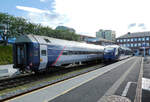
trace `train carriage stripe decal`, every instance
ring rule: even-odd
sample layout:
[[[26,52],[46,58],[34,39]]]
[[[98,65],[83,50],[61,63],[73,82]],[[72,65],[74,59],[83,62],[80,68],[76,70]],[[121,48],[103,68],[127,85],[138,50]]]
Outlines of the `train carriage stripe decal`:
[[[63,52],[66,47],[65,45],[63,49],[63,50],[62,50],[56,60],[52,65],[55,65],[59,59],[60,57],[63,53]]]

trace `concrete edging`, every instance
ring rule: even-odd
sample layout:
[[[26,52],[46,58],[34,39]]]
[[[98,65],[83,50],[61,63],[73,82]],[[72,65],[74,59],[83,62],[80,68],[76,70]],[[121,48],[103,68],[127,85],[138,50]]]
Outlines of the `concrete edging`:
[[[143,56],[141,59],[141,63],[139,76],[137,84],[136,92],[136,96],[135,97],[134,102],[141,102],[142,96],[142,84],[143,70]]]

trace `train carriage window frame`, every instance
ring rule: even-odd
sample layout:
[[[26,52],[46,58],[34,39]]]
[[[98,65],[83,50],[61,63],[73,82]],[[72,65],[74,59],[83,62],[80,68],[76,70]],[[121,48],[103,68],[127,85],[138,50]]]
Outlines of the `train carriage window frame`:
[[[46,50],[41,50],[41,54],[42,56],[46,56]]]

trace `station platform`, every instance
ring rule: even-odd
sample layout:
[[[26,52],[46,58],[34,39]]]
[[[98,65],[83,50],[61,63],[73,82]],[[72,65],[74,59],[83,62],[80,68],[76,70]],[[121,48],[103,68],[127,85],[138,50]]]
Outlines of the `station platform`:
[[[139,83],[139,74],[141,71],[141,67],[142,57],[131,57],[129,58],[101,68],[90,72],[89,73],[83,74],[73,78],[57,83],[41,89],[31,92],[15,98],[7,101],[8,102],[111,102],[113,101],[108,101],[109,96],[120,96],[126,99],[127,100],[123,102],[132,102],[136,99],[137,91],[137,87]]]
[[[14,75],[18,74],[18,72],[17,74],[18,70],[13,68],[13,65],[11,64],[9,65],[0,65],[0,79],[3,79],[5,77],[12,77]]]
[[[150,56],[147,56],[144,61],[143,69],[143,73],[142,84],[142,102],[150,102]]]

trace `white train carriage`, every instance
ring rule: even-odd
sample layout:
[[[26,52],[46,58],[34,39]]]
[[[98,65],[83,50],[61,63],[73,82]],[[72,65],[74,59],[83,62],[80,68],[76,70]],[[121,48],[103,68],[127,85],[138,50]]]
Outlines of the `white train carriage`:
[[[76,63],[94,60],[101,60],[103,59],[103,55],[104,47],[102,46],[90,44],[64,40],[48,37],[44,36],[30,35],[22,35],[16,39],[16,41],[13,45],[13,54],[14,68],[19,68],[20,70],[24,70],[29,69],[27,70],[37,71],[46,70],[46,68],[50,68],[53,66],[60,66],[66,64]]]
[[[118,45],[108,45],[110,46],[105,46],[104,50],[104,54],[103,58],[104,56],[104,61],[115,61],[124,59],[132,56],[133,54],[132,50],[126,47],[122,47]]]

